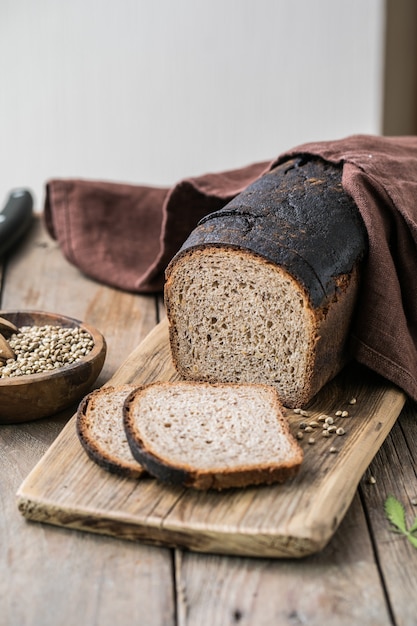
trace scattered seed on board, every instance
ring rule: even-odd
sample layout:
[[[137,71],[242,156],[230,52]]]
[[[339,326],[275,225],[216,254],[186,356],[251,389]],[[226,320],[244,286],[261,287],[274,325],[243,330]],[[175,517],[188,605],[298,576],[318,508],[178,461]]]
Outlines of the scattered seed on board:
[[[371,484],[375,484],[376,482],[376,480],[374,476],[370,476],[368,479],[368,483]]]
[[[329,452],[332,453],[337,453],[338,451],[338,449],[336,447],[332,446],[331,448],[330,446]]]
[[[327,416],[325,419],[325,423],[330,425],[334,423],[334,419],[330,416]]]
[[[349,412],[345,410],[346,411],[342,411],[341,413],[341,417],[345,418],[349,416]]]
[[[342,415],[342,411],[341,410],[337,410],[335,413],[335,417],[336,416],[340,417]]]
[[[4,365],[0,366],[0,377],[4,378],[35,374],[60,368],[78,361],[85,357],[90,352],[94,345],[94,340],[87,331],[78,327],[69,328],[50,325],[42,326],[24,326],[20,328],[18,333],[14,333],[8,340],[16,355],[16,359],[8,359]]]
[[[344,435],[345,433],[345,432],[344,428],[340,427],[338,428],[337,428],[335,432],[336,432],[337,435]]]
[[[302,440],[304,436],[302,431],[298,431],[296,436],[298,440]]]
[[[311,444],[315,444],[315,439],[314,437],[310,437],[308,440],[308,443]]]
[[[304,431],[307,432],[313,432],[313,428],[309,425],[306,425],[308,426],[305,426]]]
[[[352,397],[350,401],[349,402],[350,405],[352,405],[356,404],[357,400],[355,397]]]

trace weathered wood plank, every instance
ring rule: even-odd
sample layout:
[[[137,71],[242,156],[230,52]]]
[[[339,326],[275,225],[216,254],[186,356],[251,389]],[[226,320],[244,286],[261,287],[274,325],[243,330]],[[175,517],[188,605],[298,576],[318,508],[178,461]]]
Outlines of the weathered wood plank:
[[[72,624],[99,624],[105,626],[129,626],[133,623],[144,623],[151,626],[174,624],[174,608],[171,559],[168,551],[90,534],[71,533],[62,529],[25,522],[17,510],[15,494],[19,484],[48,445],[48,436],[54,434],[55,426],[49,419],[46,424],[24,428],[0,427],[0,439],[2,452],[0,464],[0,491],[2,503],[0,517],[0,585],[1,613],[0,622],[10,626]]]
[[[158,321],[161,321],[166,318],[166,312],[164,304],[164,300],[163,295],[158,298]]]
[[[284,561],[211,556],[207,558],[191,553],[176,551],[176,579],[178,591],[178,626],[209,626],[216,624],[269,626],[275,624],[290,626],[305,624],[312,626],[351,626],[355,624],[363,624],[367,626],[391,626],[390,616],[385,601],[360,501],[357,495],[339,529],[327,547],[319,554],[300,561],[288,559]]]
[[[1,623],[10,626],[72,624],[129,625],[139,623],[155,626],[175,624],[175,608],[170,551],[93,535],[78,533],[26,522],[18,512],[15,496],[18,486],[45,452],[74,411],[67,411],[59,416],[30,423],[10,426],[0,426],[0,573]],[[97,284],[84,277],[64,260],[55,243],[48,238],[38,222],[27,241],[16,252],[6,267],[1,306],[6,309],[39,309],[62,313],[87,321],[101,329],[108,342],[108,355],[100,382],[106,381],[156,322],[156,298],[127,294]]]
[[[389,494],[395,497],[404,505],[408,527],[417,515],[417,436],[416,405],[410,402],[406,406],[384,445],[377,454],[361,484],[362,497],[368,516],[383,579],[396,624],[400,626],[414,626],[417,622],[417,550],[403,535],[393,532],[394,527],[387,521],[384,510],[384,503]],[[371,475],[377,482],[371,484],[368,479]]]

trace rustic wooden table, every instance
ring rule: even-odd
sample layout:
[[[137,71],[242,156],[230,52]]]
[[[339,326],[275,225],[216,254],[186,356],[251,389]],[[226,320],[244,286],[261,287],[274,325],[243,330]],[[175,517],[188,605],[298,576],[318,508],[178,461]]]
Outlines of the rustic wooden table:
[[[48,625],[119,626],[138,624],[150,626],[298,625],[417,625],[417,551],[403,535],[394,533],[384,514],[384,500],[390,493],[404,504],[409,525],[417,514],[417,407],[409,402],[361,481],[352,505],[332,540],[321,553],[304,559],[260,559],[199,554],[123,540],[26,521],[16,507],[16,493],[19,486],[63,428],[74,410],[35,422],[0,426],[0,626]],[[66,262],[56,244],[46,233],[38,218],[28,237],[2,265],[1,309],[38,309],[65,314],[91,323],[102,331],[108,341],[108,357],[97,384],[105,383],[131,352],[164,315],[161,297],[128,294],[91,281]]]

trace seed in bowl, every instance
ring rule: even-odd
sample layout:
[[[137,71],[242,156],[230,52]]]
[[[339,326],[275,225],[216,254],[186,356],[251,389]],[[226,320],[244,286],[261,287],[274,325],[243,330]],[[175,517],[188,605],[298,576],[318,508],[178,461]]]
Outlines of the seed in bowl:
[[[23,326],[9,338],[9,344],[16,355],[16,359],[8,359],[5,364],[0,367],[0,377],[3,378],[34,374],[57,369],[81,360],[93,348],[94,342],[90,334],[84,329],[77,327],[65,327],[49,325],[42,326]]]

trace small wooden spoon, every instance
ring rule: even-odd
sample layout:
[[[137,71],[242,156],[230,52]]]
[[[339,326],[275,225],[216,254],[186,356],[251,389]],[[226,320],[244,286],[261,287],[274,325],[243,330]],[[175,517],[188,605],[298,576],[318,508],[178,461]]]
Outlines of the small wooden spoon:
[[[0,316],[0,332],[4,337],[8,337],[15,333],[19,331],[18,327],[8,320]]]
[[[2,334],[0,334],[0,360],[4,362],[8,360],[9,359],[16,359],[16,355],[12,348],[11,347],[8,342]]]

